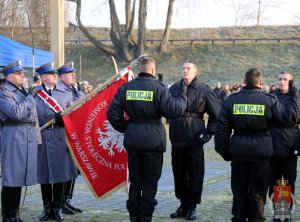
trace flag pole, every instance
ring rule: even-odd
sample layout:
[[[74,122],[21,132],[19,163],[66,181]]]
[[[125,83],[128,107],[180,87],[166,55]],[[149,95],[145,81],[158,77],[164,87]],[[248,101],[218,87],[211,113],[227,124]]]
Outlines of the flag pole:
[[[95,89],[75,103],[62,112],[61,115],[62,116],[66,115],[70,113],[81,106],[93,97],[97,95],[97,94],[105,89],[115,80],[120,77],[120,73],[121,74],[123,70],[120,72],[113,76],[102,84],[95,88]],[[140,56],[136,59],[130,63],[129,67],[132,67],[138,64],[145,56],[143,55],[144,56]],[[55,123],[55,119],[54,118],[50,120],[47,123],[40,127],[40,131],[44,130],[46,128],[52,124]]]

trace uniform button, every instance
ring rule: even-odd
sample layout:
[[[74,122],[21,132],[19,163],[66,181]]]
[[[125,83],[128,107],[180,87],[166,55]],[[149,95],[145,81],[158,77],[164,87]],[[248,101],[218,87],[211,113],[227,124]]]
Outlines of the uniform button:
[[[47,143],[48,142],[51,140],[47,139]]]
[[[28,142],[31,143],[31,141]]]

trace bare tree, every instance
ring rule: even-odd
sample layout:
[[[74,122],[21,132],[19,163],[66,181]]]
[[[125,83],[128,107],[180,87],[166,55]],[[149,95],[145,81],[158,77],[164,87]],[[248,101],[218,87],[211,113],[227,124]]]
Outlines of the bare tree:
[[[172,17],[173,11],[173,5],[175,0],[169,0],[169,3],[167,16],[165,28],[163,36],[163,39],[160,46],[160,51],[162,52],[166,51],[168,42],[169,40],[170,30]]]
[[[118,58],[122,58],[127,61],[131,61],[135,55],[137,51],[137,44],[134,40],[132,33],[133,28],[134,16],[136,1],[137,0],[133,0],[133,4],[131,6],[131,0],[126,0],[126,24],[124,29],[122,30],[117,13],[116,12],[115,4],[114,0],[109,0],[110,16],[111,20],[111,24],[110,37],[113,45],[109,45],[97,40],[82,23],[81,18],[81,10],[82,4],[81,0],[68,0],[76,3],[77,7],[76,8],[76,16],[78,19],[78,23],[79,27],[84,34],[95,46],[108,54]]]
[[[11,39],[14,39],[14,31],[15,27],[22,27],[24,24],[25,23],[24,12],[22,12],[18,6],[19,6],[18,1],[2,0],[0,0],[0,26],[5,27],[9,27],[10,29],[10,34]]]
[[[120,24],[119,18],[116,12],[115,1],[113,0],[109,0],[110,18],[111,22],[110,37],[113,45],[106,44],[96,39],[82,23],[81,18],[82,0],[69,0],[67,1],[75,2],[77,6],[76,11],[76,15],[78,19],[78,23],[79,27],[84,34],[90,41],[93,44],[98,48],[110,55],[126,61],[130,61],[134,58],[144,53],[146,45],[145,42],[146,30],[147,8],[147,0],[139,0],[138,21],[137,40],[133,29],[134,19],[136,4],[136,0],[125,0],[125,11],[126,23],[124,27]],[[172,13],[168,13],[171,15],[169,17],[171,18]],[[175,0],[170,0],[173,2]]]

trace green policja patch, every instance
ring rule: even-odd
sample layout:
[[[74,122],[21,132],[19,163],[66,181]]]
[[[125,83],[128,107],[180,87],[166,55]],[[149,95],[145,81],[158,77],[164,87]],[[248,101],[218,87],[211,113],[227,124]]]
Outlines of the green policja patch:
[[[153,101],[153,91],[136,90],[127,90],[126,93],[126,100],[134,100],[145,101],[149,101],[149,102]]]
[[[236,115],[256,115],[263,116],[265,113],[265,105],[251,104],[234,104],[233,109],[233,114]]]

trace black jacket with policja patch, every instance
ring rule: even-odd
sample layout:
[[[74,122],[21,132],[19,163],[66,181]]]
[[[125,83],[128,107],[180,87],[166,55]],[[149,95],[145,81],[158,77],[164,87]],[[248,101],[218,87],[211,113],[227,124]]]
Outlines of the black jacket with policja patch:
[[[224,159],[230,160],[233,156],[245,158],[268,158],[272,156],[273,152],[272,140],[270,132],[272,122],[277,122],[286,125],[293,125],[299,121],[299,100],[289,97],[289,106],[287,107],[282,106],[277,97],[264,93],[261,89],[256,87],[254,88],[245,87],[240,91],[229,96],[222,106],[218,118],[217,129],[215,135],[215,150],[222,155]]]
[[[112,126],[118,131],[124,133],[124,147],[129,151],[139,153],[147,153],[164,152],[166,149],[166,134],[165,129],[161,121],[161,117],[163,116],[167,118],[175,118],[184,113],[186,106],[186,95],[183,93],[173,97],[166,86],[162,83],[155,79],[153,75],[146,73],[139,73],[137,78],[127,83],[119,89],[112,102],[107,112],[108,119]],[[129,120],[125,119],[123,111],[129,116]]]

